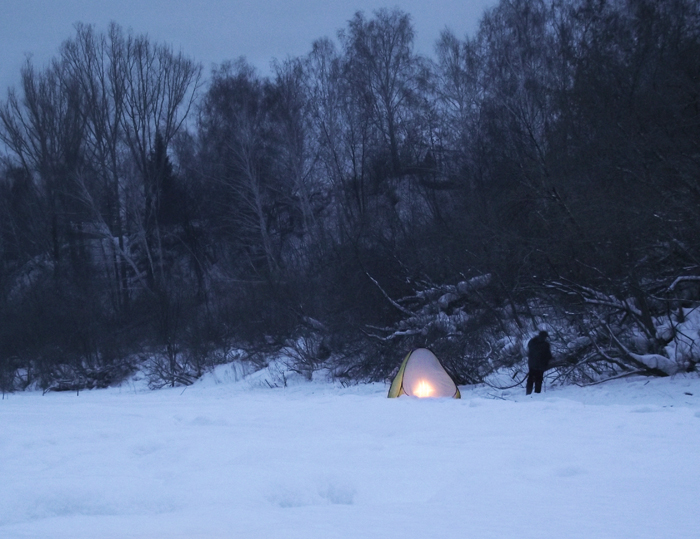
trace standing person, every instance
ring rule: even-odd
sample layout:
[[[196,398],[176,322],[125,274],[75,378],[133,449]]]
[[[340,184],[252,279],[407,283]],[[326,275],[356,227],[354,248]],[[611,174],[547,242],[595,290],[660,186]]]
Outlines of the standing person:
[[[548,333],[545,331],[540,331],[538,335],[532,338],[528,343],[528,364],[529,370],[527,379],[526,392],[527,395],[531,394],[534,386],[535,393],[540,393],[542,387],[544,372],[548,369],[549,362],[552,358],[550,346],[548,340]]]

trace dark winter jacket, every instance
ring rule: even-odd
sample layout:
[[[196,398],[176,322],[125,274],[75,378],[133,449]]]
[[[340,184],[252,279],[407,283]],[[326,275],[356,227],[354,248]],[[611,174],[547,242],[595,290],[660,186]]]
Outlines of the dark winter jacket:
[[[552,358],[550,346],[545,337],[538,335],[530,340],[528,343],[528,365],[530,370],[535,370],[544,371],[548,369],[549,362]]]

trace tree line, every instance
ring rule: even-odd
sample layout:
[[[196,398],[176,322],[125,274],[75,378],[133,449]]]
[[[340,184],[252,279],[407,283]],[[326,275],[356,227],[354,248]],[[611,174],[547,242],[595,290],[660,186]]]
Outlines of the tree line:
[[[289,367],[310,377],[319,367],[346,381],[386,379],[407,347],[433,347],[459,383],[479,382],[499,367],[519,368],[525,336],[540,327],[551,330],[560,378],[577,382],[632,372],[668,373],[663,357],[683,369],[693,369],[700,353],[682,327],[700,301],[700,243],[696,240],[700,214],[700,8],[694,0],[504,0],[485,13],[474,36],[459,38],[446,29],[437,40],[434,59],[416,54],[411,16],[397,9],[356,14],[333,39],[317,39],[306,56],[274,62],[271,76],[262,76],[242,58],[217,66],[206,81],[200,63],[113,23],[105,32],[81,23],[47,67],[25,63],[19,83],[0,104],[0,139],[7,149],[0,171],[0,381],[3,391],[37,386],[48,390],[106,386],[142,367],[154,387],[191,383],[214,364],[243,358],[260,366],[282,349]]]

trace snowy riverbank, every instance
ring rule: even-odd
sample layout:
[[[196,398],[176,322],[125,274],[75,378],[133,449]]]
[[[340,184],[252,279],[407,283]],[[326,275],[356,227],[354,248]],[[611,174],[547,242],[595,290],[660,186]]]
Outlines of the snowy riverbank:
[[[291,381],[288,388],[264,388],[260,376],[238,381],[223,369],[186,389],[143,391],[138,385],[72,394],[13,393],[0,402],[0,538],[21,538],[335,538],[452,537],[493,538],[697,538],[700,489],[700,379],[696,373],[660,379],[624,379],[589,387],[550,388],[539,396],[525,397],[521,388],[503,392],[484,387],[462,387],[463,400],[385,399],[388,386],[377,384],[342,387],[326,383]]]

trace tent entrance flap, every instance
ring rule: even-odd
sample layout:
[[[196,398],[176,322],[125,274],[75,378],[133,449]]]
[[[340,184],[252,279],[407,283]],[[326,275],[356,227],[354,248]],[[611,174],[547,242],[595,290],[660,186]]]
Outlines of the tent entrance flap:
[[[420,348],[409,353],[403,362],[393,382],[388,397],[397,397],[403,394],[420,398],[433,397],[448,397],[460,398],[459,391],[451,377],[445,370],[435,355],[428,349]]]

